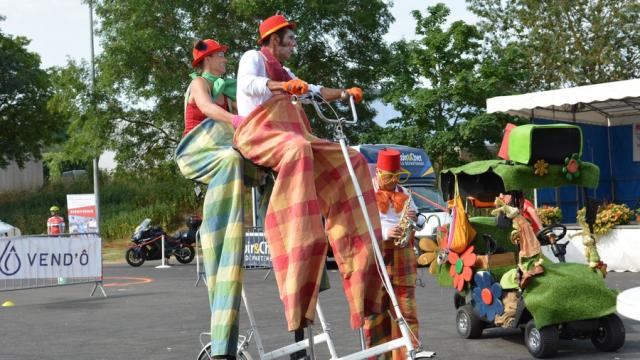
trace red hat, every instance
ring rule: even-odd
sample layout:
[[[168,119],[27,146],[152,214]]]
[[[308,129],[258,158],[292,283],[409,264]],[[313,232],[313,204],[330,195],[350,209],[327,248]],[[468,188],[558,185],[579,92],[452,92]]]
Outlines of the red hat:
[[[221,52],[226,52],[228,48],[227,46],[219,44],[218,42],[212,39],[206,39],[201,42],[205,45],[198,50],[195,46],[193,52],[193,57],[194,59],[192,63],[192,67],[196,67],[203,59],[213,53],[223,51]]]
[[[286,18],[282,15],[275,15],[266,19],[261,23],[259,27],[260,39],[258,40],[258,44],[262,44],[263,40],[273,33],[283,28],[287,27],[293,30],[296,28],[296,24],[292,22],[288,22]]]
[[[400,153],[398,150],[385,148],[380,150],[378,154],[377,165],[378,170],[381,170],[391,172],[398,172],[402,170],[400,163]]]

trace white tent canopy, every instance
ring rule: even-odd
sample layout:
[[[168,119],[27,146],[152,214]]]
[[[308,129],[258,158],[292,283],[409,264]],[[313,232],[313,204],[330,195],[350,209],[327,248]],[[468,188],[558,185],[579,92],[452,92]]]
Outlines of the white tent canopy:
[[[20,236],[21,234],[20,230],[17,228],[9,224],[0,221],[0,237],[5,236]]]
[[[494,97],[487,99],[487,113],[493,113],[500,112],[530,118],[539,118],[569,122],[574,122],[606,126],[631,124],[640,119],[640,79],[633,79],[620,81],[562,89],[530,93],[519,95]]]

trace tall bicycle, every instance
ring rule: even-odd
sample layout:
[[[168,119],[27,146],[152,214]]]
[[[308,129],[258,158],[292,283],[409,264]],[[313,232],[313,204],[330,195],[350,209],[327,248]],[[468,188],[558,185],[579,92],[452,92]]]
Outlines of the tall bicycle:
[[[320,321],[321,329],[322,330],[319,334],[313,335],[311,325],[308,329],[308,338],[283,347],[268,351],[265,350],[252,306],[248,298],[243,284],[242,293],[242,300],[250,322],[250,328],[246,333],[238,336],[238,342],[237,359],[242,360],[254,360],[249,351],[250,344],[254,342],[258,351],[259,360],[271,360],[293,354],[303,350],[309,350],[309,359],[313,360],[315,356],[313,352],[313,344],[326,343],[332,360],[338,358],[331,336],[331,331],[330,324],[327,322],[319,302],[316,306],[316,312]],[[200,342],[202,346],[197,358],[199,360],[211,360],[210,349],[210,338],[211,334],[207,332],[200,333]],[[247,229],[245,237],[245,246],[250,245],[257,244],[264,239],[264,234],[260,228],[255,227]],[[242,267],[246,270],[269,269],[265,279],[269,276],[271,267],[270,261],[260,261],[247,263]],[[195,286],[204,278],[204,272],[198,271],[198,279]],[[195,239],[199,242],[199,236]]]
[[[310,359],[315,360],[314,351],[314,344],[325,342],[329,349],[332,360],[358,360],[370,358],[402,347],[406,347],[408,360],[431,358],[436,353],[414,348],[411,331],[401,312],[397,299],[395,295],[371,221],[368,215],[362,191],[351,163],[346,144],[346,137],[343,131],[343,125],[351,125],[357,123],[358,118],[353,97],[350,97],[351,120],[339,117],[335,111],[321,95],[317,93],[311,92],[301,96],[292,96],[291,101],[295,103],[299,102],[311,104],[322,121],[335,125],[336,133],[358,200],[362,212],[371,238],[377,267],[382,279],[383,285],[389,296],[396,319],[402,335],[401,337],[365,350],[364,333],[360,328],[360,338],[361,350],[339,358],[330,336],[331,330],[324,318],[319,302],[316,309],[323,332],[314,336],[312,326],[308,326],[308,339],[265,353],[252,309],[247,298],[243,287],[242,299],[248,314],[252,329],[245,335],[239,337],[238,358],[253,360],[247,349],[251,341],[255,339],[259,354],[260,360],[269,360],[288,355],[303,349],[308,349]],[[206,360],[210,359],[208,347],[203,340],[207,333],[202,333],[201,338],[202,348],[197,360]],[[328,108],[332,110],[335,116],[333,119],[326,117],[319,104],[326,104]]]

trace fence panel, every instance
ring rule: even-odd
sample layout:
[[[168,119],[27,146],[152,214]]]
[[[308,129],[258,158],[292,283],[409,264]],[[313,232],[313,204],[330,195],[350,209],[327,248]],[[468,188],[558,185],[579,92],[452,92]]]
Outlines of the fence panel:
[[[25,236],[0,238],[0,291],[24,289],[88,283],[102,284],[103,277],[102,270],[101,238],[96,234],[70,234],[58,236]]]

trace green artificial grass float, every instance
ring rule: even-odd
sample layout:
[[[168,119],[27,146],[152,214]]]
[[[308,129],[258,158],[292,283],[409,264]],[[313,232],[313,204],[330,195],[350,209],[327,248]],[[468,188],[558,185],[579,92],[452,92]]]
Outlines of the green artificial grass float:
[[[550,325],[573,321],[600,318],[616,312],[616,299],[617,293],[607,287],[601,275],[585,265],[573,263],[552,263],[546,260],[543,265],[545,271],[542,275],[533,277],[530,283],[524,291],[524,302],[535,321],[536,327],[543,328]]]
[[[624,324],[616,314],[616,292],[605,286],[606,264],[597,267],[565,262],[567,228],[561,224],[542,225],[532,200],[524,193],[533,189],[569,185],[594,188],[598,185],[599,171],[598,166],[580,160],[582,149],[582,133],[575,125],[558,125],[526,125],[521,127],[509,126],[499,152],[501,160],[486,160],[473,162],[441,172],[440,183],[444,197],[452,203],[466,201],[468,208],[461,210],[456,206],[454,226],[458,226],[460,214],[468,216],[465,212],[494,215],[467,218],[476,235],[465,248],[451,245],[457,231],[451,230],[438,238],[438,265],[435,272],[440,286],[455,287],[453,302],[456,309],[456,329],[462,338],[481,338],[484,329],[495,327],[523,329],[525,346],[534,357],[545,358],[554,356],[558,349],[559,339],[590,339],[597,350],[611,352],[624,346],[625,336]],[[595,219],[595,201],[591,200],[585,190],[586,219]],[[590,238],[592,222],[588,220],[582,224],[582,237]],[[542,254],[542,246],[548,246],[555,257],[553,261]],[[509,141],[509,130],[513,137]]]

